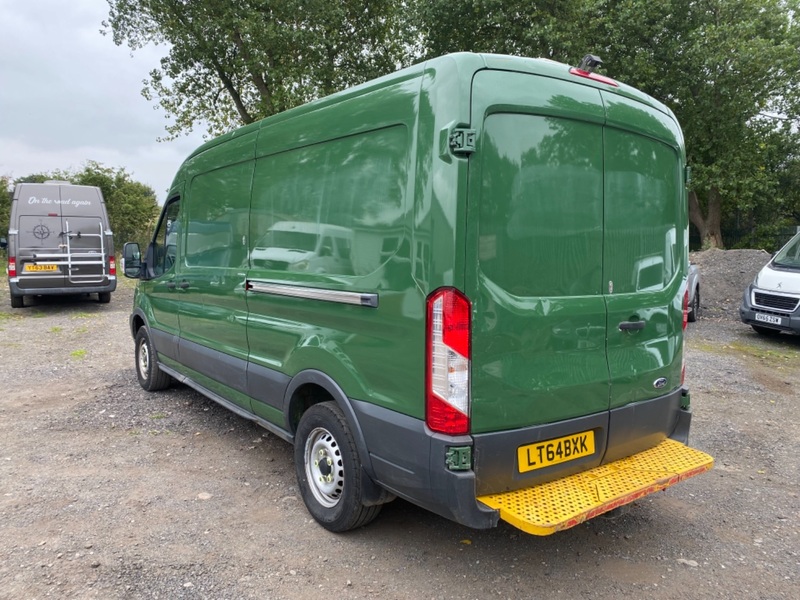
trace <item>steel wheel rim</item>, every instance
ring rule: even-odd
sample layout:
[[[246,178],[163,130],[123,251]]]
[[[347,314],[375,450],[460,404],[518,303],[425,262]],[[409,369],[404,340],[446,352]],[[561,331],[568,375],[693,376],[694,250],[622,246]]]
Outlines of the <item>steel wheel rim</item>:
[[[309,487],[316,501],[326,508],[332,508],[337,505],[341,498],[344,488],[344,470],[341,452],[339,445],[333,435],[324,428],[315,428],[308,436],[305,446],[305,472]]]
[[[141,377],[146,379],[149,371],[149,362],[150,364],[149,350],[148,346],[145,340],[142,340],[139,346],[139,358],[138,363],[140,375]]]

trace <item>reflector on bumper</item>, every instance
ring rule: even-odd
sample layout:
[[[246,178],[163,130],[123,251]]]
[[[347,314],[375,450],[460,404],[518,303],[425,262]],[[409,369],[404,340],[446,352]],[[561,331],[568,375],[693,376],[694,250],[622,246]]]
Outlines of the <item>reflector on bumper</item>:
[[[601,514],[711,469],[713,465],[713,457],[673,440],[668,439],[653,448],[629,457],[574,475],[530,488],[478,497],[479,501],[500,512],[500,518],[523,531],[535,535],[547,535],[572,527]]]

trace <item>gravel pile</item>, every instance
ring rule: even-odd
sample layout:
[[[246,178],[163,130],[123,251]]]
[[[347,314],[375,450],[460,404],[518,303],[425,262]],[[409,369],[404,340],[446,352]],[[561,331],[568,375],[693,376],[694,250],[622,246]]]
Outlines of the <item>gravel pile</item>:
[[[721,318],[739,320],[738,311],[743,293],[759,271],[770,260],[770,254],[763,250],[712,250],[690,253],[690,261],[698,266],[700,273],[701,307],[700,314],[702,318]]]

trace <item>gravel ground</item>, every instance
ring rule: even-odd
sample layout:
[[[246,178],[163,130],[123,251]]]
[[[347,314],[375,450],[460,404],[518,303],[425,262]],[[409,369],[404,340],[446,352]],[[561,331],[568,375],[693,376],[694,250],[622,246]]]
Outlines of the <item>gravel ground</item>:
[[[0,553],[0,599],[67,598],[138,599],[297,599],[331,595],[343,598],[581,598],[794,599],[800,597],[800,457],[796,450],[800,444],[800,337],[761,338],[737,320],[738,298],[769,256],[759,251],[708,251],[691,256],[701,269],[701,313],[687,333],[687,380],[691,388],[694,413],[691,444],[716,457],[713,471],[562,533],[544,538],[531,537],[503,524],[490,531],[474,531],[442,519],[399,500],[387,505],[373,525],[344,535],[330,534],[311,521],[298,496],[289,445],[180,385],[158,394],[145,393],[136,382],[127,320],[133,288],[126,280],[107,306],[87,298],[41,299],[21,311],[10,309],[6,282],[0,281]]]

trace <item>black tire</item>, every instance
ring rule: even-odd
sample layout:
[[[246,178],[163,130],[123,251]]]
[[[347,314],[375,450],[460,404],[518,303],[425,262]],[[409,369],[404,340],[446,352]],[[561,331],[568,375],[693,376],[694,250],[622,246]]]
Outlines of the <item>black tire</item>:
[[[11,294],[10,299],[10,303],[12,308],[24,308],[24,296],[19,295],[19,296]]]
[[[689,311],[687,317],[688,322],[696,322],[699,314],[700,308],[700,291],[698,287],[695,292],[692,304],[689,308]]]
[[[767,327],[760,326],[756,325],[751,325],[752,329],[757,333],[761,335],[772,337],[779,336],[781,332],[778,330]]]
[[[363,526],[372,521],[380,512],[382,505],[364,506],[362,501],[364,490],[364,478],[368,476],[364,473],[350,429],[340,408],[333,401],[314,405],[303,414],[296,433],[294,452],[296,475],[303,500],[309,512],[320,525],[332,532],[343,532]]]
[[[171,382],[171,377],[159,369],[157,362],[157,357],[155,349],[148,335],[145,327],[141,327],[137,332],[135,339],[135,363],[138,380],[142,388],[148,391],[157,391],[167,388]]]
[[[109,303],[111,299],[111,293],[109,292],[102,292],[98,293],[98,302],[101,303]]]

